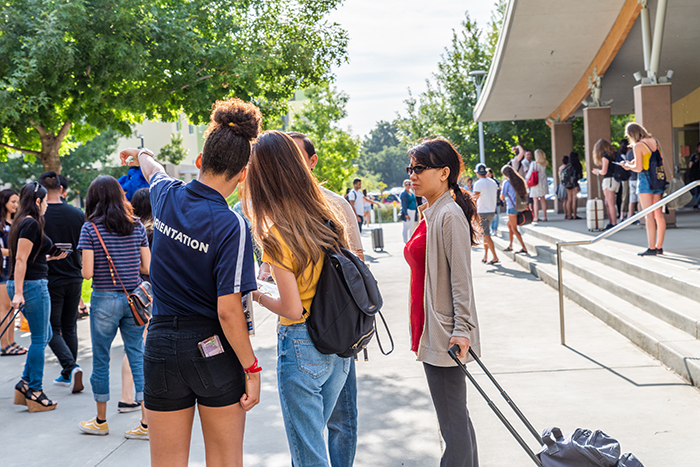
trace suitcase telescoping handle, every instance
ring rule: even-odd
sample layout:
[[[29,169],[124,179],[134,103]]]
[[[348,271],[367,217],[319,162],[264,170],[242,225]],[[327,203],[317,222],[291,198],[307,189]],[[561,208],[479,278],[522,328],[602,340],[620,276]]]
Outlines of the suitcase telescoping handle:
[[[542,464],[540,460],[495,404],[477,382],[457,356],[459,350],[459,346],[455,344],[447,352],[463,371],[467,377],[484,399],[492,410],[505,426],[537,466],[542,467]],[[519,417],[537,439],[540,446],[542,445],[542,440],[529,422],[505,392],[495,380],[470,347],[469,353],[485,372],[489,378],[501,392],[501,393],[511,406]]]
[[[19,308],[15,309],[14,315],[12,316],[2,332],[0,334],[0,338],[5,334],[11,325],[14,326],[15,320],[19,313],[23,311],[24,307],[22,304]],[[13,309],[10,309],[5,317],[0,322],[0,329],[4,323],[5,319],[9,318],[12,313]]]

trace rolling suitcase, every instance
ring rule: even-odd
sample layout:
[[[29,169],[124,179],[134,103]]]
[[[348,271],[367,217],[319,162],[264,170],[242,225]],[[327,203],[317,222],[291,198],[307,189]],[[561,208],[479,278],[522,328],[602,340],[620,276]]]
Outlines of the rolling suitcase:
[[[375,227],[371,229],[372,247],[374,251],[383,251],[384,247],[383,234],[383,227]]]
[[[589,231],[599,231],[604,230],[605,224],[604,203],[602,199],[595,198],[587,201],[586,206],[586,215],[587,227]],[[598,183],[599,193],[603,191],[600,188],[600,179],[598,175]]]
[[[617,441],[599,430],[592,431],[579,428],[565,437],[558,427],[548,428],[544,430],[541,437],[529,421],[495,379],[470,347],[469,353],[484,372],[516,414],[534,437],[541,448],[537,455],[523,439],[469,372],[464,364],[457,358],[458,346],[454,345],[447,352],[462,370],[496,415],[537,466],[546,467],[644,467],[639,460],[631,454],[625,454],[620,457],[620,446]]]

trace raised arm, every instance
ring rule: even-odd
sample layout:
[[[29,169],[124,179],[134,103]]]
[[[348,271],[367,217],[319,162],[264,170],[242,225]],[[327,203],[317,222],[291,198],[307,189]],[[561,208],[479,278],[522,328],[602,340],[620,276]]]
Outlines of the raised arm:
[[[134,167],[140,167],[144,177],[150,184],[151,177],[159,172],[165,172],[164,167],[154,159],[154,153],[147,149],[126,148],[120,152],[120,159],[121,165],[126,165]]]

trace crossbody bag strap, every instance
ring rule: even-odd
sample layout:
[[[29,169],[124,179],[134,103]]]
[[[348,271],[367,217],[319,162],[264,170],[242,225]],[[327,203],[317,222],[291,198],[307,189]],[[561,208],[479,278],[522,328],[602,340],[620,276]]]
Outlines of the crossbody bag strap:
[[[124,286],[119,276],[115,266],[99,231],[95,223],[91,223],[97,235],[99,241],[106,255],[113,283],[116,287],[116,283],[115,276],[119,282],[128,300],[129,295]]]

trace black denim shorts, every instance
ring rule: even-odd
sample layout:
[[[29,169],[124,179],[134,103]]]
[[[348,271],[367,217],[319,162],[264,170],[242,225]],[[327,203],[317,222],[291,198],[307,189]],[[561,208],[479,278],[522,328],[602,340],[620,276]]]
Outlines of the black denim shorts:
[[[174,411],[189,408],[197,404],[209,407],[223,407],[238,403],[245,391],[245,375],[238,359],[232,348],[226,339],[219,321],[198,315],[196,316],[155,316],[150,320],[144,354],[144,402],[147,409],[155,411]],[[197,343],[217,334],[224,348],[223,353],[210,357],[203,357]]]

